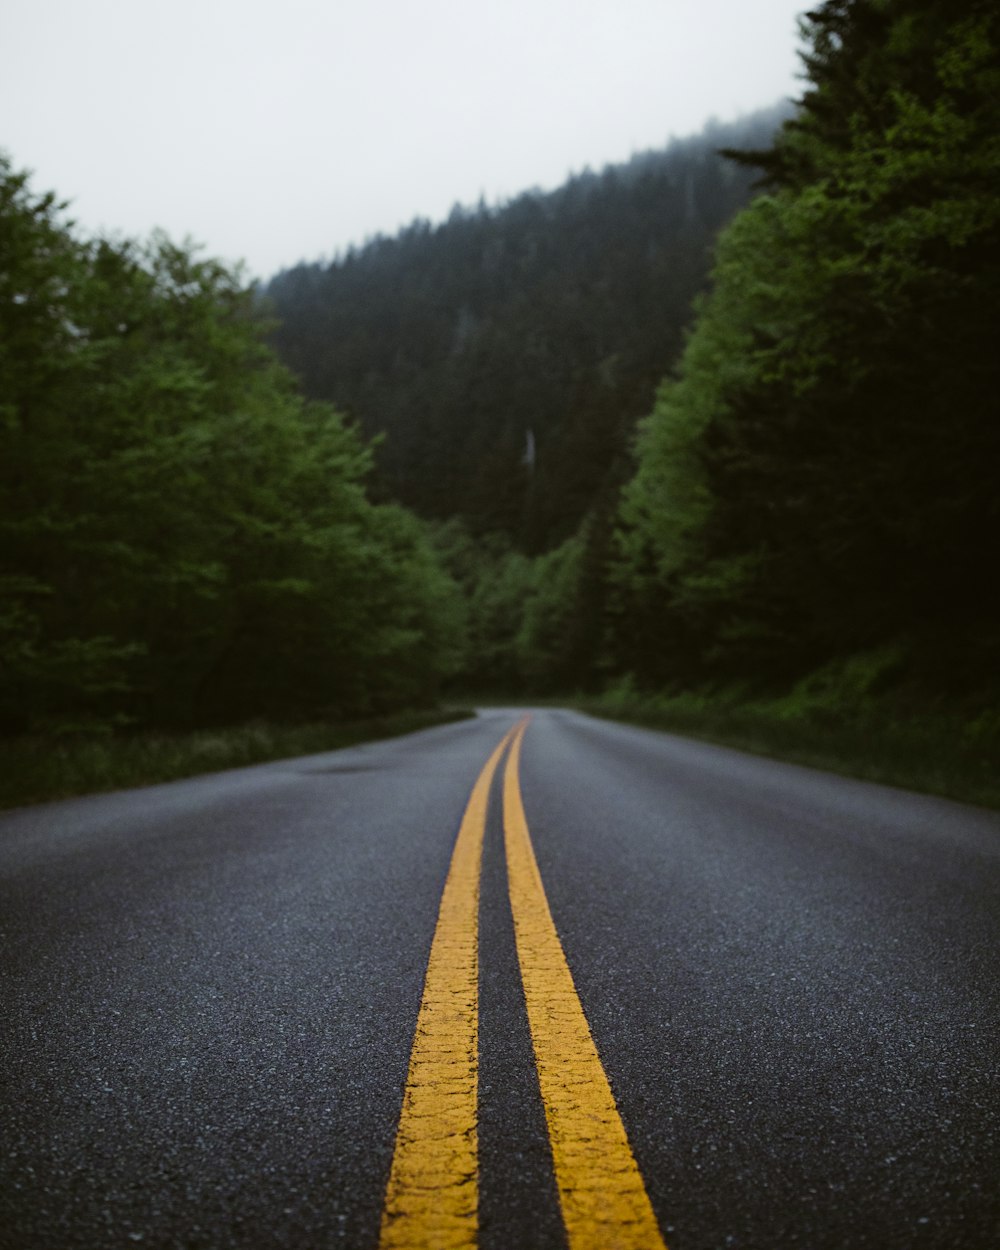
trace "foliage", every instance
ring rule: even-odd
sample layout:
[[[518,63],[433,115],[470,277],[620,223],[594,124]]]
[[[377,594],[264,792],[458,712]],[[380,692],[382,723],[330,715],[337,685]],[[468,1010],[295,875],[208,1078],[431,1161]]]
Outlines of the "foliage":
[[[55,741],[48,737],[19,737],[0,740],[0,808],[185,778],[199,774],[340,749],[376,739],[384,739],[467,718],[473,713],[458,709],[428,710],[416,709],[345,722],[331,721],[286,724],[257,720],[248,724],[174,733],[147,731],[118,736],[98,735],[65,737]]]
[[[392,507],[374,507],[364,495],[371,454],[332,408],[304,402],[266,344],[254,293],[243,286],[239,274],[159,235],[147,243],[77,239],[53,197],[34,195],[25,175],[0,162],[0,586],[0,724],[8,731],[71,731],[127,723],[189,725],[255,715],[360,714],[427,699],[452,666],[457,645],[455,593],[414,520]]]
[[[905,0],[829,0],[807,19],[809,86],[798,115],[783,128],[772,151],[751,157],[765,168],[770,187],[735,219],[719,243],[712,294],[703,306],[675,379],[664,387],[638,443],[638,469],[622,503],[618,541],[616,642],[620,661],[650,681],[736,680],[785,687],[840,656],[898,646],[897,680],[975,700],[1000,655],[997,582],[985,573],[1000,538],[994,476],[1000,445],[995,413],[998,367],[994,338],[1000,291],[1000,28],[995,5]]]
[[[894,708],[872,692],[859,699],[849,677],[842,688],[830,672],[823,698],[803,697],[801,690],[775,697],[749,697],[743,687],[692,689],[669,693],[641,692],[631,678],[621,679],[600,695],[574,701],[581,710],[624,722],[672,732],[753,753],[1000,809],[1000,782],[995,765],[1000,746],[1000,719],[987,713],[971,721],[959,711],[945,707]]]
[[[569,689],[587,682],[590,660],[585,632],[581,633],[580,607],[585,578],[586,530],[545,554],[531,558],[512,548],[508,540],[496,535],[476,541],[459,518],[454,518],[434,529],[435,544],[462,591],[466,607],[466,650],[459,677],[464,686],[480,693],[544,693]]]

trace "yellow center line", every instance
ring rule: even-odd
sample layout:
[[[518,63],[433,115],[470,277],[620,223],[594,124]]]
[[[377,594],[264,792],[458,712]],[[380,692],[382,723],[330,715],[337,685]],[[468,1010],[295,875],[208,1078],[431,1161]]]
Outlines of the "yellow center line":
[[[425,980],[381,1224],[380,1250],[472,1250],[477,1244],[478,1220],[477,1095],[478,1065],[478,913],[482,850],[490,788],[499,761],[516,729],[511,729],[492,753],[474,785],[460,826],[442,898]]]
[[[518,953],[542,1099],[544,1104],[559,1198],[570,1250],[665,1250],[664,1243],[577,994],[550,911],[529,834],[519,782],[519,759],[526,721],[517,728],[504,776],[504,825],[510,896]]]

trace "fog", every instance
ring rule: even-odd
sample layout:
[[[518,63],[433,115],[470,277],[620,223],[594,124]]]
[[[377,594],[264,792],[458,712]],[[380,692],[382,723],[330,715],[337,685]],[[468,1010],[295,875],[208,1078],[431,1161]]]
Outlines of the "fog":
[[[712,116],[725,120],[796,93],[798,0],[506,0],[499,4],[457,0],[384,0],[380,3],[243,0],[177,0],[169,6],[123,0],[7,0],[0,13],[5,69],[0,84],[1,145],[18,166],[35,170],[35,189],[52,189],[72,201],[74,218],[86,229],[142,235],[159,225],[176,237],[191,236],[225,259],[245,258],[252,272],[264,276],[300,258],[314,259],[422,216],[440,220],[456,202],[501,201],[530,186],[552,187],[586,166],[595,168],[697,130]]]

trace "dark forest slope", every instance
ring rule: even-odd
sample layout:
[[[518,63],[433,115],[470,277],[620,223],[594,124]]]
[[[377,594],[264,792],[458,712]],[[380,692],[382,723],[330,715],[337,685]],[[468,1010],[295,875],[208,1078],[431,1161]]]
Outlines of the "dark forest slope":
[[[502,530],[530,552],[545,549],[571,535],[595,501],[621,483],[634,423],[651,408],[657,384],[679,354],[695,296],[706,284],[712,244],[719,230],[749,198],[755,174],[717,155],[721,147],[764,147],[786,112],[777,107],[730,125],[711,125],[703,134],[598,173],[579,174],[553,193],[527,192],[501,208],[456,209],[442,226],[418,221],[394,238],[379,237],[329,264],[302,264],[275,277],[267,289],[279,322],[271,341],[311,397],[331,400],[358,421],[365,435],[386,435],[378,455],[385,491],[427,517],[462,516],[478,532]]]

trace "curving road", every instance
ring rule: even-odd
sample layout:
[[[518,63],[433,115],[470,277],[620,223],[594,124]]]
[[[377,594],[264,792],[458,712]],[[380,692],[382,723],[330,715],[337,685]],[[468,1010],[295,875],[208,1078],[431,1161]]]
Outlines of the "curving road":
[[[1000,1244],[1000,978],[1000,818],[996,814],[560,711],[536,710],[517,751],[498,757],[476,805],[469,797],[493,750],[522,717],[512,708],[383,743],[158,786],[0,813],[0,1113],[0,1245],[6,1250],[379,1246],[421,1244],[407,1221],[417,1195],[434,1217],[452,1201],[450,1223],[430,1245],[512,1250],[592,1245],[579,1211],[608,1222],[599,1244],[689,1250],[987,1249]],[[449,1132],[447,1152],[405,1135],[440,1095],[467,1130]],[[433,1041],[431,945],[440,950],[441,1002],[459,1004],[462,1013]],[[445,932],[445,882],[455,898],[454,931]],[[524,838],[518,833],[514,792],[523,798]],[[396,1140],[418,1141],[411,1167]],[[449,1167],[463,1190],[446,1200]],[[444,1062],[472,1064],[462,1082]]]

